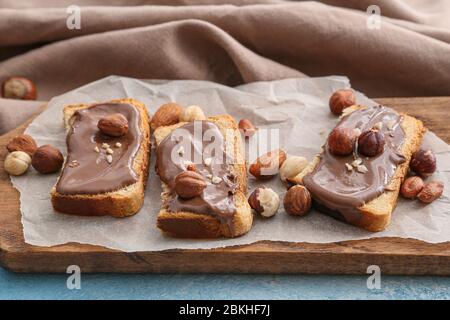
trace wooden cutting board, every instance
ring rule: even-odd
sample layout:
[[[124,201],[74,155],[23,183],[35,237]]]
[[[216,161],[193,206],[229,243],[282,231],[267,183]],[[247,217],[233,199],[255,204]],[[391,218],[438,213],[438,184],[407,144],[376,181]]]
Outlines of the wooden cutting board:
[[[450,275],[450,242],[439,244],[428,244],[417,240],[393,238],[385,238],[324,244],[288,243],[264,241],[255,244],[210,250],[172,250],[153,252],[125,253],[91,245],[69,244],[52,247],[40,247],[28,245],[24,242],[19,205],[19,194],[12,186],[9,178],[3,169],[3,162],[6,155],[5,145],[14,136],[23,132],[28,123],[0,137],[0,262],[4,267],[17,272],[65,272],[68,265],[78,265],[83,272],[106,272],[199,273],[298,273],[327,274],[366,274],[368,265],[379,265],[383,274],[416,275]],[[399,111],[408,113],[422,120],[425,125],[450,144],[450,97],[440,98],[401,98],[377,99],[379,103],[392,107]]]

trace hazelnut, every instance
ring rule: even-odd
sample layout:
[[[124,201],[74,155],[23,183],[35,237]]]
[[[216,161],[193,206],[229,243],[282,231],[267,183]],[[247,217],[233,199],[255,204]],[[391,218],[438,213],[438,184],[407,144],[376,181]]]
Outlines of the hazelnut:
[[[10,77],[3,82],[2,87],[2,97],[10,99],[32,100],[36,100],[37,96],[37,92],[36,87],[32,81],[26,78],[20,77]]]
[[[297,156],[292,156],[290,157],[289,157],[285,160],[280,168],[280,176],[281,180],[285,182],[289,179],[293,178],[299,174],[307,167],[308,163],[307,159],[303,157]]]
[[[384,134],[380,131],[376,129],[373,129],[368,131],[364,132],[359,136],[358,143],[358,151],[363,155],[369,157],[373,157],[378,155],[383,152],[385,144],[385,138]]]
[[[434,181],[425,185],[422,190],[418,195],[417,198],[422,202],[427,204],[431,203],[439,198],[443,193],[444,189],[444,185],[442,182],[438,181]]]
[[[329,101],[329,106],[332,113],[338,116],[342,114],[343,110],[351,106],[355,105],[356,101],[354,93],[352,90],[347,89],[345,90],[340,90],[335,92],[331,97]]]
[[[175,186],[174,188],[176,193],[182,198],[186,199],[190,199],[195,197],[201,195],[203,191],[206,187],[206,182],[201,174],[193,171],[183,171],[175,177]]]
[[[159,107],[155,113],[150,123],[152,131],[161,126],[167,126],[175,124],[180,122],[181,113],[183,112],[183,108],[176,103],[168,103]]]
[[[125,135],[128,131],[128,122],[127,118],[123,115],[119,113],[113,113],[115,114],[108,115],[104,117],[99,120],[97,126],[102,133],[109,136],[115,137],[119,137]]]
[[[277,174],[279,169],[282,165],[286,159],[286,153],[280,149],[276,149],[278,150],[271,151],[263,155],[256,159],[254,163],[249,166],[249,171],[255,178],[260,179],[267,179],[272,177]]]
[[[250,137],[254,135],[256,131],[256,129],[254,125],[247,119],[241,119],[239,122],[238,126],[245,138],[246,137]]]
[[[421,178],[417,176],[413,176],[406,179],[403,183],[400,190],[401,195],[405,198],[409,199],[413,199],[417,197],[417,196],[422,190],[424,186],[424,182]]]
[[[15,137],[8,143],[6,147],[9,152],[20,151],[26,152],[28,155],[32,156],[35,151],[36,151],[37,147],[37,145],[35,141],[31,136],[26,134],[22,134]]]
[[[353,152],[355,143],[357,138],[357,132],[355,129],[349,128],[340,127],[336,127],[331,133],[328,139],[328,147],[330,152],[335,155],[340,156],[345,156],[350,154]]]
[[[181,113],[180,117],[180,121],[185,122],[190,122],[195,121],[206,120],[206,117],[203,111],[199,106],[193,105],[188,107]]]
[[[248,200],[250,207],[262,216],[268,218],[274,216],[279,209],[280,201],[278,194],[273,191],[272,189],[268,188],[256,188],[250,196]]]
[[[28,169],[31,162],[31,157],[26,153],[22,151],[15,151],[13,152],[8,154],[4,162],[4,167],[5,171],[11,175],[19,176],[20,175],[24,174]]]
[[[287,213],[291,215],[298,216],[306,216],[309,212],[311,208],[312,204],[311,196],[309,192],[305,187],[300,185],[296,185],[289,189],[284,198],[284,207]]]
[[[436,170],[437,163],[435,154],[430,150],[422,150],[422,149],[413,154],[411,159],[410,166],[411,170],[420,175],[426,177],[432,175]]]
[[[64,160],[62,153],[56,148],[50,145],[43,145],[37,149],[33,155],[31,164],[37,171],[43,174],[47,174],[56,172],[61,169],[63,164]]]

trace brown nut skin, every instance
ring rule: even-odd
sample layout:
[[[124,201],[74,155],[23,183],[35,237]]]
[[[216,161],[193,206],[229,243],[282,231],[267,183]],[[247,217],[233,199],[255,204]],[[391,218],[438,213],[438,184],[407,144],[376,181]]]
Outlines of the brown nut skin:
[[[99,120],[97,126],[102,133],[109,136],[114,137],[119,137],[125,135],[128,131],[128,122],[127,118],[123,115],[119,113],[113,113],[115,114],[108,115],[104,117]]]
[[[444,185],[442,182],[438,181],[434,181],[425,185],[421,192],[418,194],[417,198],[422,202],[428,204],[433,202],[442,196],[444,189]]]
[[[152,131],[161,126],[167,126],[175,124],[179,122],[181,114],[183,111],[182,107],[176,103],[168,103],[159,107],[155,113],[150,123]]]
[[[413,176],[406,179],[403,183],[401,187],[400,192],[403,197],[407,199],[415,199],[420,192],[421,192],[424,187],[424,182],[421,178],[417,176]]]
[[[254,126],[250,120],[246,119],[241,119],[239,122],[238,126],[243,135],[247,138],[252,136],[254,135],[256,131],[256,127]]]
[[[283,204],[286,212],[291,215],[298,216],[306,216],[309,212],[311,208],[312,204],[312,200],[309,192],[305,187],[300,185],[296,185],[289,189],[284,198]]]
[[[349,155],[353,152],[355,143],[358,136],[355,130],[351,128],[337,127],[330,133],[328,140],[328,148],[331,153],[338,156],[344,156]]]
[[[344,89],[346,90],[341,90],[337,91],[330,97],[329,104],[330,109],[332,113],[338,116],[342,114],[343,110],[348,107],[355,105],[356,101],[356,99],[353,91],[348,89]]]
[[[195,197],[201,195],[203,191],[206,187],[206,182],[202,175],[198,174],[197,172],[191,171],[183,171],[175,177],[175,188],[174,186],[175,191],[181,198],[186,199],[190,199]]]
[[[365,156],[370,157],[374,157],[382,153],[386,142],[384,134],[380,130],[376,129],[371,129],[373,130],[366,131],[361,134],[358,139],[358,152]]]
[[[37,170],[40,173],[44,174],[48,174],[56,172],[60,170],[64,162],[64,158],[61,152],[56,148],[50,145],[43,145],[37,149],[33,155],[32,160],[32,164],[33,168]]]
[[[265,179],[269,179],[274,176],[278,173],[279,169],[287,157],[285,151],[281,150],[282,149],[278,149],[269,152],[257,158],[255,162],[249,166],[249,171],[255,178],[263,180]]]
[[[410,169],[416,173],[424,177],[430,176],[436,171],[437,163],[435,154],[430,150],[424,150],[422,149],[413,154],[410,164]]]
[[[3,98],[11,99],[30,100],[36,100],[37,96],[37,90],[35,84],[30,80],[26,78],[22,77],[10,77],[3,82],[1,88],[1,94]]]
[[[15,137],[8,143],[6,147],[9,152],[20,151],[26,152],[28,155],[32,156],[36,150],[37,149],[37,145],[35,141],[31,136],[26,134],[22,134]]]

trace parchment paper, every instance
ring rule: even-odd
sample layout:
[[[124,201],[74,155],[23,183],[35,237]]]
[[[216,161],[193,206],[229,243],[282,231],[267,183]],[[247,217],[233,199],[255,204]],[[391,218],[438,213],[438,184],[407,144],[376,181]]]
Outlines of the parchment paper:
[[[154,171],[154,153],[152,157],[150,176],[145,198],[145,205],[136,216],[122,219],[107,217],[81,217],[55,213],[51,207],[49,192],[58,175],[40,175],[31,169],[26,175],[12,178],[13,184],[20,192],[22,219],[25,241],[32,245],[50,246],[73,242],[91,244],[126,251],[162,250],[176,248],[211,248],[247,244],[262,240],[321,243],[377,237],[393,237],[414,238],[433,243],[450,241],[450,147],[432,133],[428,133],[425,141],[437,154],[439,171],[432,178],[444,181],[446,188],[445,194],[440,200],[426,206],[417,201],[400,200],[393,216],[391,225],[384,232],[372,233],[347,225],[315,211],[305,218],[296,218],[288,216],[281,207],[277,215],[271,219],[262,219],[256,215],[252,230],[245,236],[234,239],[204,240],[183,240],[166,237],[156,227],[155,223],[160,204],[160,182]],[[229,113],[237,119],[248,118],[259,128],[279,128],[281,145],[290,154],[306,156],[310,161],[325,141],[327,134],[339,120],[330,114],[327,106],[329,97],[334,90],[350,86],[348,78],[340,77],[292,79],[255,83],[232,88],[204,81],[143,81],[115,76],[111,76],[52,99],[46,111],[36,118],[26,131],[41,144],[49,143],[59,148],[65,153],[65,133],[62,120],[62,110],[65,105],[76,103],[89,103],[127,97],[138,99],[147,105],[152,115],[161,104],[171,101],[176,101],[185,106],[195,104],[201,106],[208,115]],[[264,184],[278,191],[282,199],[286,190],[278,177]],[[358,92],[358,103],[369,105],[375,104]],[[249,192],[259,183],[250,178]]]

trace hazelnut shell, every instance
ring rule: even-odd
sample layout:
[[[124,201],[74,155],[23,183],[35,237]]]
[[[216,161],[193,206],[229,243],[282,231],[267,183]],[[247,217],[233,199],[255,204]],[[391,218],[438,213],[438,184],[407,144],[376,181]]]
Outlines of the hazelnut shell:
[[[296,185],[289,189],[284,198],[283,204],[285,209],[288,214],[296,216],[306,216],[309,212],[311,208],[312,204],[312,200],[309,192],[305,187],[300,185]]]

